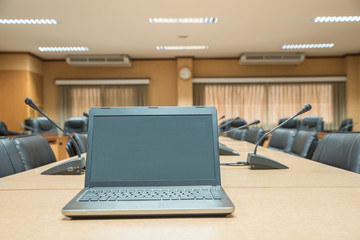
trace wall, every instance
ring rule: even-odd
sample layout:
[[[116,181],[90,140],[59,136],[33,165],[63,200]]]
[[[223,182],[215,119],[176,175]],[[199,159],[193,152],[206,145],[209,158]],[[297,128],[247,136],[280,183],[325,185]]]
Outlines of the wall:
[[[55,84],[55,79],[121,79],[148,78],[150,79],[149,92],[149,106],[177,106],[177,92],[176,87],[177,77],[176,73],[177,69],[176,60],[132,60],[132,67],[128,68],[112,67],[74,67],[70,66],[63,61],[45,61],[43,65],[44,69],[44,109],[51,117],[56,118],[57,114],[57,88]]]
[[[297,66],[247,66],[239,65],[238,59],[202,59],[184,58],[165,60],[132,60],[132,67],[128,68],[104,67],[73,67],[68,65],[63,61],[42,61],[28,54],[0,54],[0,108],[0,120],[13,121],[10,130],[16,130],[25,118],[32,115],[31,111],[23,103],[24,98],[29,96],[35,99],[50,116],[56,119],[57,115],[57,88],[55,84],[55,79],[83,79],[150,78],[149,93],[149,106],[165,106],[188,105],[192,102],[191,80],[185,82],[178,77],[178,70],[185,62],[192,70],[192,78],[209,77],[260,77],[303,76],[348,76],[347,90],[347,117],[351,117],[356,121],[360,121],[360,113],[358,105],[360,104],[360,57],[356,56],[325,58],[308,58],[301,64]],[[360,124],[357,125],[354,130],[360,130]]]
[[[24,129],[19,125],[23,123],[25,118],[39,116],[36,112],[25,105],[24,100],[27,96],[42,104],[43,85],[42,78],[42,61],[34,56],[27,54],[0,54],[0,120],[5,122],[9,130],[14,131],[20,131]]]

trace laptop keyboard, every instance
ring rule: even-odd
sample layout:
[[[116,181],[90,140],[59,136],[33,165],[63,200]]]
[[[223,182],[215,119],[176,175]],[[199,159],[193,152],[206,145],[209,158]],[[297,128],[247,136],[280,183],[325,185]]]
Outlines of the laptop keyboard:
[[[222,198],[220,191],[216,188],[206,188],[184,189],[176,189],[173,188],[169,189],[104,189],[93,189],[86,191],[86,193],[82,195],[78,201],[83,202],[111,201],[143,201],[166,200],[221,200]]]

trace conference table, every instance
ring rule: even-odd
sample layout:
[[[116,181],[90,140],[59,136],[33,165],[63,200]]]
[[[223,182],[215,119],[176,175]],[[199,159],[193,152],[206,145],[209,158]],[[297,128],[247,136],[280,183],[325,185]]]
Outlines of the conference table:
[[[289,169],[251,170],[246,166],[221,166],[221,179],[223,187],[235,205],[236,209],[234,213],[225,217],[170,217],[124,218],[73,220],[61,214],[61,208],[77,194],[84,185],[84,175],[64,176],[40,175],[42,171],[57,163],[44,166],[0,179],[0,239],[208,239],[360,239],[360,174],[347,171],[263,147],[258,147],[258,154],[264,155],[289,166]],[[241,156],[221,156],[220,161],[224,163],[241,161],[245,161],[248,153],[254,151],[254,144],[223,137],[219,137],[221,142],[239,152]]]

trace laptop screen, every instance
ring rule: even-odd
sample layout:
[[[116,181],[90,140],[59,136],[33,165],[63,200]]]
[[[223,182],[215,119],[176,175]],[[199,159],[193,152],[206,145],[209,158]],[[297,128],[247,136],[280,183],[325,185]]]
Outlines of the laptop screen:
[[[211,114],[200,114],[198,115],[148,115],[138,116],[124,115],[94,116],[93,121],[91,154],[91,162],[90,177],[95,186],[105,186],[100,183],[113,183],[112,186],[135,185],[142,186],[187,184],[191,185],[205,183],[216,180],[216,166],[214,146],[214,137],[217,133],[213,134],[213,120]]]

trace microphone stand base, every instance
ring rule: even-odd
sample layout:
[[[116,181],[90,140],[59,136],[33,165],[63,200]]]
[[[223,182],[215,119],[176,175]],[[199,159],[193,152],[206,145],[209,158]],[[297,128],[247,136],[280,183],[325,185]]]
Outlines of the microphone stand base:
[[[46,175],[80,175],[84,173],[84,169],[85,167],[86,161],[84,157],[78,157],[72,159],[61,162],[57,165],[50,168],[41,173],[41,174]]]
[[[254,170],[259,169],[287,169],[290,168],[278,162],[268,158],[267,157],[251,153],[249,153],[247,159],[250,169]]]

